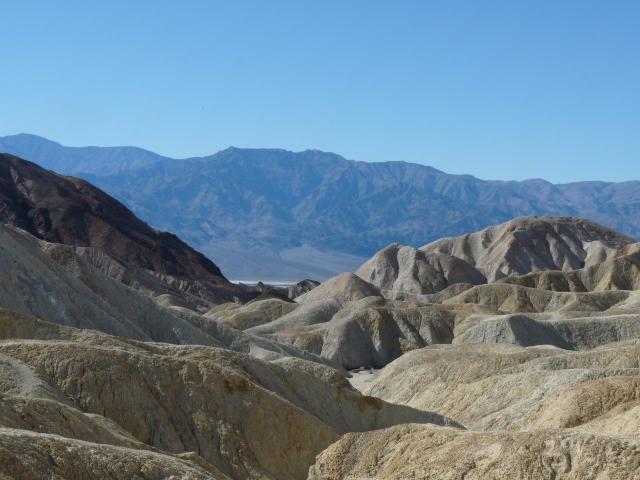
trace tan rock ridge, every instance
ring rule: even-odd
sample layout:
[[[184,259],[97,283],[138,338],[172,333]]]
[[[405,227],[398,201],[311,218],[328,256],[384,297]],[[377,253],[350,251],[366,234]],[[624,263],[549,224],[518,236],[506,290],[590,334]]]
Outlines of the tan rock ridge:
[[[93,443],[59,436],[5,428],[0,428],[0,480],[25,479],[34,480],[107,478],[118,480],[128,480],[132,479],[151,480],[177,478],[185,480],[230,480],[230,478],[203,460],[194,461],[195,454],[185,455],[174,455],[153,451],[128,448],[101,443]]]
[[[113,337],[102,333],[59,326],[7,311],[0,311],[0,330],[4,336],[0,342],[0,426],[26,432],[0,430],[5,457],[14,463],[0,464],[0,472],[6,475],[30,470],[10,470],[16,465],[26,465],[50,450],[60,459],[59,472],[104,471],[109,459],[152,472],[184,472],[196,478],[205,478],[201,465],[212,465],[216,471],[234,479],[261,478],[282,480],[302,478],[315,456],[342,433],[387,427],[398,423],[432,421],[443,425],[455,423],[439,415],[362,396],[351,388],[331,368],[298,359],[269,363],[241,353],[218,348],[147,343]],[[61,451],[96,452],[99,448],[79,441],[108,445],[104,450],[104,461],[88,459],[74,467]],[[203,460],[173,459],[164,457],[195,452]],[[28,432],[55,435],[66,438],[32,437]],[[158,452],[165,456],[153,456],[145,451]],[[137,457],[130,449],[142,451]]]
[[[629,411],[639,402],[637,381],[640,370],[640,341],[614,343],[590,350],[574,352],[548,346],[538,346],[525,348],[513,345],[480,343],[476,344],[436,345],[409,352],[380,370],[363,392],[388,401],[437,412],[457,420],[469,428],[480,430],[514,430],[553,427],[578,427]],[[625,426],[631,433],[640,427],[640,416]],[[543,419],[559,418],[546,424]]]
[[[631,238],[588,220],[572,217],[520,217],[503,224],[459,237],[444,238],[423,246],[420,250],[429,253],[441,253],[458,257],[482,272],[490,282],[515,274],[525,274],[537,271],[550,270],[574,270],[602,262],[616,251],[634,242]]]
[[[451,285],[461,283],[467,283],[476,285],[486,283],[486,277],[479,271],[464,260],[449,254],[441,253],[427,253],[412,247],[392,244],[377,253],[356,271],[356,275],[379,288],[384,296],[393,299],[401,299],[439,292]]]
[[[505,313],[550,312],[603,312],[616,310],[621,312],[626,310],[630,312],[637,308],[637,303],[640,299],[638,292],[622,290],[589,292],[559,292],[526,287],[505,283],[493,283],[474,287],[446,300],[442,303],[451,305],[460,304],[473,304],[482,306]]]
[[[597,480],[601,479],[636,480],[640,477],[640,441],[636,438],[610,436],[564,430],[543,430],[531,432],[472,432],[418,425],[403,425],[389,429],[357,434],[347,434],[321,454],[309,471],[308,480],[331,480],[362,479],[393,480],[403,478],[421,480],[433,479],[452,480],[501,480],[505,479],[524,480],[553,478],[559,480]]]
[[[181,307],[180,298],[164,295],[154,300],[139,290],[124,285],[89,262],[72,247],[41,241],[22,231],[9,226],[0,225],[0,270],[7,274],[0,276],[0,306],[64,325],[99,330],[107,333],[144,341],[156,341],[180,344],[195,344],[226,347],[265,358],[276,358],[280,356],[298,356],[326,363],[326,361],[288,345],[280,345],[272,340],[248,334],[227,326],[188,308]],[[260,309],[260,305],[251,304],[245,307],[250,310]]]
[[[342,303],[360,299],[371,296],[379,296],[380,292],[378,288],[363,280],[359,277],[352,273],[343,273],[328,280],[311,290],[295,298],[295,301],[300,304],[304,304],[321,300],[334,299]]]
[[[342,308],[326,316],[316,313],[316,317],[304,314],[314,307],[324,312],[327,306],[323,303],[307,304],[288,315],[248,331],[264,335],[282,344],[290,344],[300,349],[316,354],[348,369],[354,369],[362,366],[380,368],[406,352],[432,344],[451,343],[454,337],[453,330],[456,322],[475,313],[495,313],[494,311],[473,305],[426,305],[408,302],[385,300],[379,297],[368,297],[361,300],[347,303]],[[317,321],[310,322],[314,317]]]
[[[500,280],[500,282],[525,286],[538,289],[567,292],[607,291],[614,290],[640,290],[640,243],[635,243],[626,246],[610,255],[602,262],[591,265],[582,269],[567,271],[554,271],[536,272],[521,276],[512,276]]]

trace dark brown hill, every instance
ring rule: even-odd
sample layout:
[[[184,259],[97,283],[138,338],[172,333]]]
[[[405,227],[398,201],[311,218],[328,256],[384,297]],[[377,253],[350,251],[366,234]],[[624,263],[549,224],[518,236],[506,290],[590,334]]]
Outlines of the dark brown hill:
[[[78,178],[59,175],[12,155],[0,154],[0,222],[9,224],[24,230],[41,239],[51,242],[76,246],[95,247],[132,266],[150,271],[174,285],[184,283],[184,289],[211,299],[219,295],[221,287],[233,290],[238,288],[228,282],[220,270],[214,263],[172,234],[155,230],[138,218],[120,202],[89,183]],[[197,286],[188,286],[189,282],[197,282]]]

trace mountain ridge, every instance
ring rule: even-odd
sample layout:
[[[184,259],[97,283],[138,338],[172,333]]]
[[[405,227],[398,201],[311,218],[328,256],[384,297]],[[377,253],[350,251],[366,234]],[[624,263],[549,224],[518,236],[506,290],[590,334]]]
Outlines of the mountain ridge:
[[[19,157],[29,159],[48,158],[46,168],[65,174],[92,173],[113,173],[169,158],[139,147],[131,146],[101,147],[97,146],[69,147],[37,135],[25,133],[0,137],[0,151],[13,154]],[[136,161],[129,163],[128,159],[133,155],[138,157]],[[122,156],[127,160],[121,161]],[[42,162],[35,159],[36,163]]]
[[[230,147],[213,155],[179,160],[163,157],[139,164],[134,157],[118,165],[132,166],[124,170],[94,169],[94,173],[75,172],[117,198],[154,227],[174,232],[215,261],[230,278],[265,278],[291,281],[307,277],[324,279],[343,271],[353,271],[376,251],[393,242],[418,246],[446,236],[455,236],[504,222],[518,216],[543,215],[581,216],[606,225],[636,238],[640,237],[640,182],[576,182],[558,185],[538,179],[520,181],[479,179],[470,175],[452,175],[429,166],[400,161],[372,163],[350,160],[336,154],[313,150],[294,152],[282,149],[249,149]],[[48,168],[58,165],[44,155],[30,158]],[[80,164],[72,158],[67,169],[77,169]],[[0,138],[0,150],[7,149],[5,138]],[[89,159],[99,165],[100,155]],[[310,258],[324,258],[324,262],[310,261]]]
[[[16,478],[93,477],[198,478],[245,480],[344,479],[345,473],[391,479],[419,472],[457,478],[461,463],[450,459],[452,450],[483,477],[551,478],[568,457],[571,465],[558,478],[634,478],[639,466],[640,402],[640,314],[640,286],[639,242],[608,228],[578,217],[523,217],[456,238],[447,238],[418,249],[395,244],[378,253],[355,274],[346,272],[318,285],[308,280],[297,285],[295,301],[259,286],[260,295],[245,303],[229,298],[214,306],[196,303],[144,278],[146,272],[159,282],[163,277],[141,269],[141,259],[119,251],[149,253],[150,228],[123,205],[83,180],[58,175],[10,155],[0,155],[0,272],[0,415],[1,475]],[[95,234],[134,222],[140,226],[119,247]],[[155,272],[173,271],[177,257],[159,255]],[[575,290],[543,279],[562,274]],[[33,234],[63,243],[51,243],[1,221],[29,227]],[[177,266],[187,269],[194,256],[178,255]],[[75,246],[87,229],[92,247]],[[403,455],[420,447],[434,455]]]

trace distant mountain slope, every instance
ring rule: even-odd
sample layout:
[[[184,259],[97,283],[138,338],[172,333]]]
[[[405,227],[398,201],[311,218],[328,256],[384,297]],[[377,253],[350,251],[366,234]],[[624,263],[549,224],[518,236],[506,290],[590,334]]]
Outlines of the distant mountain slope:
[[[137,147],[68,147],[36,135],[24,134],[19,134],[4,137],[0,137],[0,152],[5,152],[34,161],[44,167],[64,174],[72,174],[85,173],[103,175],[115,174],[119,172],[153,163],[168,158]]]
[[[110,177],[91,177],[94,182],[117,196],[153,225],[179,232],[184,238],[218,261],[229,275],[236,276],[236,270],[226,268],[227,262],[237,256],[245,259],[248,252],[267,264],[263,272],[278,271],[286,267],[289,253],[304,248],[309,252],[341,252],[363,259],[391,242],[418,245],[446,236],[459,235],[526,215],[552,215],[587,216],[636,237],[640,235],[640,182],[599,186],[595,191],[596,198],[587,197],[593,193],[588,185],[556,186],[540,180],[520,182],[483,181],[470,176],[449,175],[429,167],[399,162],[374,164],[348,161],[336,155],[313,151],[295,153],[279,150],[249,150],[232,148],[210,157],[179,162],[165,161]],[[334,266],[334,271],[353,270],[358,266],[356,262]],[[226,256],[215,255],[224,248]]]
[[[211,156],[178,161],[160,158],[116,173],[95,168],[81,175],[127,204],[138,215],[156,227],[174,232],[217,262],[230,278],[281,280],[295,280],[306,277],[323,279],[341,271],[353,271],[376,251],[393,242],[417,246],[448,236],[455,236],[504,222],[518,216],[539,215],[581,216],[602,223],[636,238],[640,237],[640,182],[609,183],[589,182],[555,185],[543,180],[511,181],[486,181],[467,175],[450,175],[428,166],[399,162],[371,163],[351,161],[335,154],[312,150],[297,153],[279,149],[248,149],[230,148]],[[68,165],[51,162],[46,155],[34,154],[30,159],[63,172],[79,168],[74,156]],[[0,150],[6,147],[6,138],[0,141]]]

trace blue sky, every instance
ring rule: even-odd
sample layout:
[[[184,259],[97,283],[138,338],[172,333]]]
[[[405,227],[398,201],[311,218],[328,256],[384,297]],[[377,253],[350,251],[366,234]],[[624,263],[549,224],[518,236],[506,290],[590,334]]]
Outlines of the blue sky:
[[[375,0],[293,1],[108,1],[0,1],[3,20],[0,32],[0,135],[24,132],[39,134],[69,145],[137,145],[174,157],[205,155],[230,146],[329,150],[353,159],[370,161],[401,160],[427,164],[452,173],[469,173],[483,178],[516,179],[539,177],[558,182],[589,179],[619,180],[640,178],[640,1],[379,1]]]

